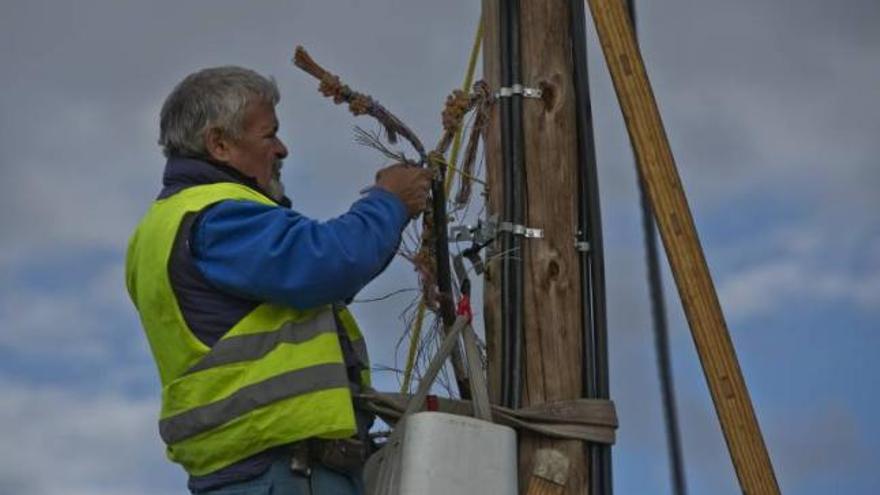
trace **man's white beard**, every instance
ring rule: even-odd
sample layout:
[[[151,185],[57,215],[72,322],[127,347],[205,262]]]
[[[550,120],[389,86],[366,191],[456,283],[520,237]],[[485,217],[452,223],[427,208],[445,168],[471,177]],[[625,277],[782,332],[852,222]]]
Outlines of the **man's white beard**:
[[[284,186],[281,181],[281,169],[284,165],[280,160],[273,165],[272,175],[270,177],[267,191],[272,199],[279,202],[284,198]]]
[[[284,196],[284,186],[280,180],[280,177],[272,176],[268,185],[268,192],[272,199],[276,201],[281,201]]]

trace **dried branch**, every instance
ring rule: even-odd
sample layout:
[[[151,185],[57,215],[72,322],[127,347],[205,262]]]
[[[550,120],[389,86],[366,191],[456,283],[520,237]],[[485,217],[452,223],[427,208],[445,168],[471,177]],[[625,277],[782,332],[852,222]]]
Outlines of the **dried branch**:
[[[441,115],[444,132],[433,152],[444,155],[453,141],[455,135],[462,124],[464,117],[481,100],[481,95],[470,95],[460,90],[454,90],[447,98],[444,109]]]
[[[463,161],[460,167],[461,171],[461,178],[459,184],[459,189],[455,199],[456,206],[461,206],[467,203],[470,199],[472,188],[472,178],[479,140],[488,123],[488,116],[490,107],[492,102],[488,84],[481,80],[476,82],[473,87],[478,103],[476,107],[474,122],[470,134]]]
[[[385,129],[390,143],[395,143],[398,135],[402,137],[408,141],[419,154],[423,161],[426,159],[426,152],[422,143],[414,133],[397,117],[368,95],[354,91],[347,85],[343,84],[339,77],[326,70],[314,61],[302,46],[297,46],[293,61],[295,65],[320,81],[319,90],[325,97],[331,97],[336,104],[347,103],[352,114],[356,116],[366,114],[376,118]]]

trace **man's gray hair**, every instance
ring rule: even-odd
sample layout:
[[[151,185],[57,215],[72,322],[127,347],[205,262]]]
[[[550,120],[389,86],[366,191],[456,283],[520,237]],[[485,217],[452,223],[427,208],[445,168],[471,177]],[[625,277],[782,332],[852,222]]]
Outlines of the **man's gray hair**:
[[[205,158],[209,157],[204,141],[206,131],[215,127],[232,138],[238,138],[242,131],[244,113],[248,104],[254,101],[263,101],[276,106],[281,97],[274,79],[265,77],[251,70],[235,66],[223,66],[201,70],[188,76],[174,88],[163,104],[160,115],[160,134],[158,142],[166,156]]]

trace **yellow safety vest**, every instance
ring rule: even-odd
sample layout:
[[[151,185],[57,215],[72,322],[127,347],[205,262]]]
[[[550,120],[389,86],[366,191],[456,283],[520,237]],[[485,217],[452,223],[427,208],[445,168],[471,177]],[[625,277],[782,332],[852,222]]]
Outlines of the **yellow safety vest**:
[[[273,205],[269,198],[245,186],[228,182],[191,187],[154,203],[137,228],[129,244],[126,267],[126,280],[129,293],[137,309],[159,371],[162,387],[162,404],[159,426],[169,459],[182,465],[189,474],[200,477],[273,447],[312,437],[341,438],[353,436],[357,432],[350,388],[336,323],[338,319],[363,363],[368,363],[364,340],[351,314],[343,308],[335,313],[331,305],[304,311],[264,302],[244,317],[210,348],[195,337],[183,317],[169,279],[168,264],[183,217],[223,200],[244,200]],[[361,385],[370,386],[369,367],[360,372]]]

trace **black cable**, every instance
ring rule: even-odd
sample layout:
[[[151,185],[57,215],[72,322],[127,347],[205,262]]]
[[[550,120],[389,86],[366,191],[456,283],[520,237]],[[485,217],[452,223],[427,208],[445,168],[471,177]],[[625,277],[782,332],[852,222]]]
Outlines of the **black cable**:
[[[441,167],[431,185],[433,224],[433,231],[435,238],[436,279],[439,296],[439,311],[444,327],[451,328],[455,320],[455,309],[453,301],[453,296],[449,256],[448,227],[444,181],[445,175]],[[470,399],[470,389],[469,378],[465,376],[457,377],[457,386],[459,394],[462,399]],[[458,344],[453,352],[460,353]]]
[[[609,398],[604,270],[604,255],[598,187],[598,178],[588,74],[586,35],[586,15],[583,0],[571,0],[570,22],[578,138],[578,224],[580,249],[580,277],[582,293],[581,312],[583,335],[582,359],[583,363],[582,379],[584,396],[590,398]],[[612,495],[611,453],[609,445],[590,444],[590,493],[596,495]]]
[[[501,404],[510,407],[511,397],[511,348],[510,321],[511,317],[510,284],[509,254],[512,247],[512,236],[503,232],[500,236],[501,244],[501,266],[500,289],[501,321]],[[506,218],[512,213],[512,199],[510,191],[512,181],[510,165],[512,161],[510,114],[511,110],[510,99],[506,98],[499,99],[500,109],[501,142],[502,162],[502,215]],[[500,87],[510,87],[510,78],[509,10],[506,0],[499,0]]]
[[[502,232],[501,237],[502,247],[501,292],[502,404],[509,407],[518,407],[520,403],[522,375],[523,294],[522,241],[510,232]],[[501,132],[503,172],[503,220],[522,225],[523,210],[522,149],[522,103],[520,95],[501,99]],[[499,28],[501,64],[501,86],[508,87],[520,82],[519,41],[519,0],[499,0],[500,17]]]
[[[521,403],[523,371],[524,309],[524,261],[523,238],[516,234],[513,238],[513,249],[510,253],[511,262],[511,272],[513,294],[511,298],[516,309],[515,316],[512,320],[512,344],[511,348],[512,366],[511,407],[519,407]],[[512,222],[516,225],[525,225],[525,183],[523,117],[523,102],[521,94],[514,94],[511,99],[512,170],[513,177],[512,190],[513,201]],[[510,0],[510,55],[511,77],[513,83],[522,83],[522,74],[520,56],[520,0]]]
[[[644,182],[640,178],[639,186],[649,290],[658,366],[670,462],[671,475],[674,495],[683,495],[687,494],[675,399],[674,387],[668,338],[668,329],[661,275],[655,223],[645,188]],[[634,33],[636,33],[636,13],[634,0],[626,0]]]
[[[643,185],[640,189],[647,264],[652,315],[654,326],[655,342],[667,438],[674,495],[687,495],[682,452],[681,448],[669,347],[667,322],[656,238],[656,228]]]

